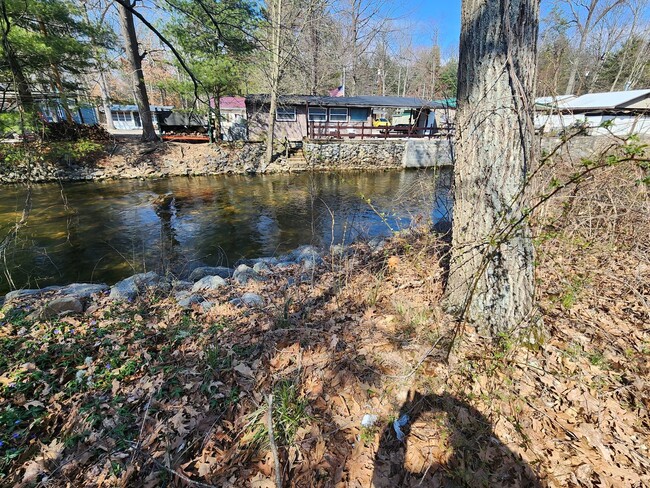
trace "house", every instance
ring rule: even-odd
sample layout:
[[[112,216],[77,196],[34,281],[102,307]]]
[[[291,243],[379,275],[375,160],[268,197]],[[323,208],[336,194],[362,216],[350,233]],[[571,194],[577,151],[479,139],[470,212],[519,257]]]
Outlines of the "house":
[[[618,135],[628,135],[634,133],[650,135],[650,89],[636,90],[585,94],[581,96],[574,96],[570,95],[554,97],[543,97],[536,100],[535,126],[541,132],[561,132],[572,127],[582,127],[591,135],[612,133]]]
[[[116,130],[135,130],[142,129],[142,125],[139,112],[137,105],[113,105],[110,107],[113,123]],[[153,122],[155,127],[158,127],[158,121],[157,112],[173,110],[173,106],[161,106],[151,105],[150,108],[152,112]],[[105,123],[105,117],[103,110],[99,109],[102,116],[102,122]]]
[[[219,106],[221,117],[221,125],[222,139],[229,141],[247,139],[246,116],[246,103],[244,97],[232,96],[220,97]]]
[[[283,95],[278,97],[278,107],[275,114],[274,137],[279,140],[299,141],[305,138],[316,139],[338,138],[405,137],[430,137],[436,130],[434,110],[444,108],[444,104],[425,101],[417,98],[370,96],[340,97],[301,95]],[[260,141],[265,139],[269,121],[270,99],[269,95],[248,95],[245,100],[249,140]],[[408,112],[409,116],[408,122],[400,126],[380,127],[373,127],[373,121],[392,110],[398,110],[402,113]]]
[[[66,112],[66,108],[75,123],[93,125],[98,123],[98,118],[95,108],[89,104],[79,101],[79,95],[74,93],[68,95],[67,100],[67,107],[64,108],[63,100],[60,93],[54,92],[43,92],[37,91],[32,94],[34,102],[38,109],[41,119],[46,122],[58,122],[65,121],[67,117]],[[18,99],[18,95],[10,84],[0,84],[0,112],[16,112],[19,106]]]

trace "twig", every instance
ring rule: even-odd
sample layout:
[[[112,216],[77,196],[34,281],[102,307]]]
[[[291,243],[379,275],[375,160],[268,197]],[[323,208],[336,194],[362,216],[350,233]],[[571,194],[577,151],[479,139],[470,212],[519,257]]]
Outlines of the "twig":
[[[397,379],[407,379],[415,373],[426,359],[431,354],[443,337],[441,334],[428,351],[423,355],[419,361],[415,366],[408,374],[395,376],[396,375],[382,375],[388,378]]]
[[[150,460],[157,466],[162,469],[190,484],[196,486],[203,488],[218,488],[217,486],[208,484],[193,480],[187,476],[179,472],[168,467],[156,459],[150,454],[140,449],[137,445],[133,447],[137,452],[146,456]]]
[[[275,478],[275,482],[276,488],[282,488],[282,475],[279,458],[277,445],[274,437],[272,407],[273,395],[269,394],[267,398],[268,405],[267,422],[267,427],[270,445],[273,458],[274,462]]]

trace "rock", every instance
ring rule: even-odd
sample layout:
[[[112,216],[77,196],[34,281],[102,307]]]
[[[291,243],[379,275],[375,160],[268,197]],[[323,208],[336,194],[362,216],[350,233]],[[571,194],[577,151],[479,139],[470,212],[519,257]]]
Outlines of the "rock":
[[[378,237],[374,237],[368,242],[369,248],[370,246],[371,251],[375,253],[380,251],[384,248],[386,244],[386,240],[384,238]]]
[[[171,284],[172,289],[177,291],[182,290],[187,290],[191,289],[194,283],[190,281],[178,280],[173,280]]]
[[[233,276],[234,270],[231,268],[220,266],[215,267],[199,267],[193,270],[190,275],[189,278],[190,281],[197,281],[207,276],[218,276],[225,279]]]
[[[134,275],[119,282],[112,286],[109,298],[116,300],[131,300],[147,288],[151,288],[159,286],[161,282],[160,276],[154,272],[147,272]]]
[[[83,304],[78,298],[71,296],[63,297],[57,298],[51,301],[43,307],[37,312],[39,318],[47,318],[65,315],[83,313]]]
[[[62,288],[58,286],[50,286],[40,289],[33,289],[15,290],[10,292],[5,295],[5,302],[7,303],[13,300],[33,296],[37,296],[50,291],[57,291]]]
[[[241,285],[245,285],[251,280],[259,281],[263,281],[266,279],[263,277],[253,269],[246,265],[242,264],[237,267],[233,275],[234,280]]]
[[[296,264],[296,263],[292,261],[288,261],[284,260],[285,261],[281,261],[276,264],[276,268],[283,270],[290,268]]]
[[[75,283],[62,287],[59,291],[60,294],[68,296],[72,296],[80,298],[89,298],[95,294],[101,293],[108,290],[109,286],[105,284],[96,284],[78,283]]]
[[[260,295],[253,293],[244,293],[241,298],[241,303],[242,303],[248,306],[255,307],[262,307],[264,304],[264,299]]]
[[[206,312],[207,312],[214,307],[215,304],[209,301],[202,301],[200,305],[203,311]]]
[[[323,263],[323,260],[319,253],[318,249],[310,245],[302,246],[288,254],[292,260],[298,263],[302,263],[304,269],[312,269],[319,265]]]
[[[203,290],[215,290],[219,288],[227,285],[226,281],[222,277],[218,276],[206,276],[195,283],[192,288],[192,292],[195,292]]]
[[[253,270],[258,273],[270,273],[271,271],[267,263],[263,261],[258,262],[253,265]]]
[[[205,301],[201,295],[197,294],[191,294],[187,292],[181,292],[187,295],[182,298],[177,299],[177,304],[183,308],[191,308],[191,304],[201,303]]]
[[[251,267],[258,263],[264,263],[268,265],[273,265],[278,262],[278,258],[274,257],[260,257],[258,258],[242,258],[235,262],[236,266],[240,266],[240,265],[244,264]]]

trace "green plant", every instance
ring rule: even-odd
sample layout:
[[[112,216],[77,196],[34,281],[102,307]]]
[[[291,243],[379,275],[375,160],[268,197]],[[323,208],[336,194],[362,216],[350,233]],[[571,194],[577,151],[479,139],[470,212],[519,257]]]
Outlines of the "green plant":
[[[278,383],[273,390],[273,426],[276,443],[281,446],[290,445],[294,440],[297,430],[311,418],[308,408],[308,400],[300,395],[294,382],[286,380]],[[268,446],[268,433],[266,421],[268,409],[268,405],[263,404],[249,416],[249,440],[251,444],[262,446]]]

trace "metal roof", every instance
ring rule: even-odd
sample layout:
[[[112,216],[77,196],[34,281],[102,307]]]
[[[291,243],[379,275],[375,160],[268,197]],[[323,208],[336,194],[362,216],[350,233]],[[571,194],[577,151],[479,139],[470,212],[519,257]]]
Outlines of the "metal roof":
[[[644,89],[642,90],[637,90],[597,93],[586,94],[558,104],[558,108],[569,110],[611,109],[624,108],[628,105],[646,97],[650,96],[650,89]]]
[[[554,95],[556,96],[551,96],[537,97],[534,102],[538,105],[559,106],[563,106],[570,100],[577,97],[576,95]]]
[[[447,105],[441,102],[433,102],[411,97],[383,96],[369,96],[337,97],[304,95],[280,95],[278,98],[278,105],[304,105],[308,104],[312,106],[357,107],[414,108],[443,108]],[[260,105],[270,103],[270,95],[250,95],[246,97],[246,104],[255,104]]]
[[[137,105],[121,105],[115,104],[110,107],[111,111],[122,111],[139,112]],[[164,106],[150,105],[150,111],[158,111],[171,110],[175,107],[171,106]]]

